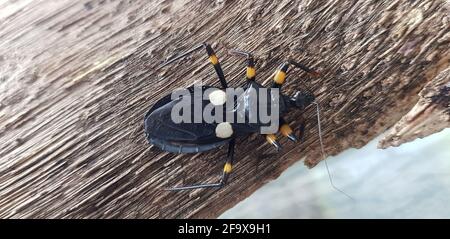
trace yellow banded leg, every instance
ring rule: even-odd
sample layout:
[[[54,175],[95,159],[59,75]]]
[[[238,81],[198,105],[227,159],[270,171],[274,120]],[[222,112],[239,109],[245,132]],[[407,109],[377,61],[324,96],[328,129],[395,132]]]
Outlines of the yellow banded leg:
[[[223,185],[227,183],[230,173],[231,175],[232,169],[232,163],[231,161],[227,161],[224,166],[223,171],[222,178],[220,182]]]
[[[297,142],[298,140],[290,126],[286,123],[285,123],[280,126],[280,131],[282,135],[286,137],[290,140],[294,142]]]
[[[209,58],[210,62],[214,65],[217,65],[219,62],[217,56],[214,54],[210,55]]]
[[[288,69],[289,65],[288,63],[283,63],[275,73],[273,80],[273,84],[272,87],[276,88],[280,88],[283,84],[285,81],[286,77],[286,73]]]
[[[312,69],[311,69],[304,65],[291,60],[289,60],[281,65],[276,71],[273,79],[273,83],[272,87],[275,88],[281,88],[281,87],[284,83],[286,79],[286,74],[289,67],[289,66],[293,66],[294,67],[299,68],[311,75],[311,76],[316,77],[320,76],[320,74],[316,71]]]
[[[275,134],[268,134],[265,136],[267,141],[268,142],[276,148],[278,152],[281,148],[281,146],[277,140],[277,138]]]
[[[255,66],[247,66],[247,69],[246,74],[247,80],[249,80],[253,81],[255,79],[256,71],[254,67]]]
[[[246,57],[247,58],[247,62],[246,75],[247,81],[254,81],[255,79],[256,74],[254,58],[253,57],[250,53],[243,51],[235,49],[228,51],[232,54]]]
[[[281,70],[277,70],[274,77],[274,83],[278,85],[282,85],[285,81],[286,76],[286,72],[285,72]]]
[[[227,83],[225,79],[223,71],[220,64],[219,60],[214,51],[211,47],[210,45],[205,43],[204,45],[206,49],[207,53],[209,57],[209,60],[214,67],[215,70],[217,74],[222,87],[223,89],[227,88]]]
[[[227,88],[227,83],[225,79],[224,74],[217,56],[216,55],[214,51],[209,44],[205,43],[202,44],[183,53],[177,56],[171,58],[164,62],[161,67],[163,67],[176,61],[194,53],[195,52],[203,48],[205,48],[207,52],[209,59],[209,60],[214,67],[215,70],[218,76],[220,84],[221,84],[222,88]]]
[[[234,158],[234,151],[235,143],[235,139],[232,139],[229,144],[228,151],[227,160],[225,164],[223,169],[223,173],[221,181],[220,180],[221,185],[225,185],[227,183],[230,173],[231,175],[232,170],[232,166]]]
[[[248,53],[247,64],[246,75],[247,81],[253,81],[255,80],[256,72],[255,65],[253,57],[249,54]]]
[[[232,169],[232,164],[229,162],[227,162],[224,166],[224,170],[223,168],[224,173],[231,173]]]
[[[227,160],[224,166],[223,173],[220,181],[217,183],[199,184],[186,186],[176,187],[167,189],[165,190],[174,191],[187,190],[205,188],[220,188],[224,186],[227,182],[230,174],[232,170],[232,165],[234,158],[234,156],[235,138],[231,139],[229,144],[228,151]]]

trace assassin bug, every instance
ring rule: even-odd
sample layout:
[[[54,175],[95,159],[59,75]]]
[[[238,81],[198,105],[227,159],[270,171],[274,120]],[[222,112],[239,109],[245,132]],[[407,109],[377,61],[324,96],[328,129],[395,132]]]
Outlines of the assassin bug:
[[[228,151],[221,178],[218,183],[199,184],[170,188],[171,191],[204,188],[220,188],[226,184],[232,169],[232,165],[234,157],[235,140],[237,136],[258,132],[264,124],[259,121],[253,124],[247,123],[230,123],[226,122],[218,123],[174,123],[171,119],[171,113],[174,105],[184,97],[195,98],[194,87],[188,87],[188,93],[175,99],[168,95],[159,100],[145,115],[145,131],[148,142],[165,151],[177,153],[195,153],[210,150],[228,144]],[[281,64],[275,73],[271,87],[266,88],[255,81],[255,62],[252,54],[238,50],[231,50],[232,54],[245,57],[247,62],[246,73],[246,81],[243,87],[245,91],[239,97],[244,100],[250,90],[271,89],[280,89],[285,81],[287,72],[290,67],[298,68],[313,76],[318,76],[319,73],[302,64],[289,60]],[[282,116],[294,109],[304,109],[311,104],[316,104],[319,123],[319,107],[313,94],[308,92],[297,91],[292,97],[280,93],[279,100],[279,132],[293,142],[298,142],[298,138]],[[165,66],[202,49],[206,50],[207,55],[217,74],[222,89],[227,89],[228,85],[216,54],[209,44],[204,43],[180,55],[167,60],[161,67]],[[282,146],[278,143],[276,133],[263,135],[269,143],[279,150]],[[217,95],[209,98],[210,102],[222,101],[219,87],[208,86],[201,86],[201,90],[215,89],[219,90]],[[302,137],[305,126],[304,120],[300,126],[300,140]],[[210,103],[201,98],[202,103]],[[319,139],[323,150],[322,139]]]

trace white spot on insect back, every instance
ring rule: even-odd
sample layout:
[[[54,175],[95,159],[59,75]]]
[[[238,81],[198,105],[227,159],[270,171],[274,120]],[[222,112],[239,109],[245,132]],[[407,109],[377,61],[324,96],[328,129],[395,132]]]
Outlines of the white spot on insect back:
[[[220,89],[212,91],[209,95],[209,99],[212,104],[216,106],[221,105],[223,105],[226,101],[226,93],[222,90],[218,90]]]
[[[229,138],[233,134],[233,130],[231,124],[228,122],[223,122],[218,124],[215,130],[216,136],[219,138]]]

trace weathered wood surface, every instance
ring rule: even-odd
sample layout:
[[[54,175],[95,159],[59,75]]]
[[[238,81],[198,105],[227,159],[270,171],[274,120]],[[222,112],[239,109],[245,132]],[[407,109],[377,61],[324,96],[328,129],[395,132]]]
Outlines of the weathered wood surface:
[[[450,127],[450,68],[443,71],[423,88],[419,94],[420,98],[416,105],[398,122],[397,122],[383,139],[379,143],[379,147],[384,148],[392,146],[398,146],[402,144],[418,138],[422,138]]]
[[[235,86],[244,79],[244,62],[226,54],[226,49],[237,48],[252,51],[258,59],[256,80],[267,83],[276,66],[290,56],[323,72],[321,79],[310,79],[301,72],[292,73],[288,81],[288,92],[309,85],[322,104],[325,147],[328,154],[336,154],[349,147],[360,147],[395,123],[417,103],[419,91],[449,65],[449,5],[442,0],[408,1],[198,1],[177,0],[151,1],[67,1],[0,1],[0,155],[0,218],[34,217],[69,218],[111,217],[132,218],[215,217],[249,195],[268,181],[275,178],[290,165],[302,158],[311,167],[320,161],[313,110],[303,112],[309,123],[305,142],[295,145],[283,139],[284,150],[278,154],[260,137],[252,136],[238,140],[236,165],[229,186],[221,190],[201,190],[175,193],[163,191],[165,187],[186,183],[217,181],[226,149],[197,155],[176,155],[162,152],[147,144],[143,134],[143,115],[155,101],[175,88],[191,85],[195,81],[216,82],[214,73],[202,55],[168,69],[157,71],[157,66],[167,57],[204,41],[214,43],[228,80]],[[288,120],[296,127],[301,111],[289,115]]]

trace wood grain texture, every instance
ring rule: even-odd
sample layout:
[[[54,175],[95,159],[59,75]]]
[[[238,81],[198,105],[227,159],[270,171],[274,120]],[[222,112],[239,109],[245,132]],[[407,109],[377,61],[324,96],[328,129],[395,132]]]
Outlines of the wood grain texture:
[[[393,146],[398,146],[404,143],[412,141],[418,138],[423,138],[427,136],[441,131],[446,128],[450,128],[450,68],[443,71],[426,85],[419,94],[420,98],[416,105],[392,127],[379,143],[379,148],[385,148]]]
[[[0,2],[0,218],[157,218],[215,217],[249,195],[295,162],[302,159],[311,167],[320,161],[314,113],[311,109],[290,114],[287,120],[296,127],[302,112],[308,121],[305,143],[295,145],[282,139],[283,151],[278,154],[257,135],[239,139],[237,145],[235,170],[227,187],[221,190],[200,190],[174,193],[161,190],[174,185],[217,181],[223,165],[226,149],[195,155],[177,155],[163,152],[147,144],[143,132],[143,117],[149,107],[173,89],[187,86],[199,81],[210,84],[216,82],[214,71],[201,54],[169,68],[157,69],[164,59],[204,41],[213,43],[230,84],[236,86],[245,79],[244,61],[226,54],[226,49],[237,48],[253,52],[257,59],[257,80],[268,84],[270,77],[280,62],[290,57],[320,70],[324,77],[313,79],[298,71],[288,76],[286,91],[307,87],[314,91],[322,106],[325,150],[332,156],[350,147],[360,147],[394,124],[416,104],[419,91],[449,65],[449,2],[441,0],[407,1],[276,1],[191,1],[183,0],[129,1],[110,0],[90,1],[48,0],[44,1],[16,0]]]

